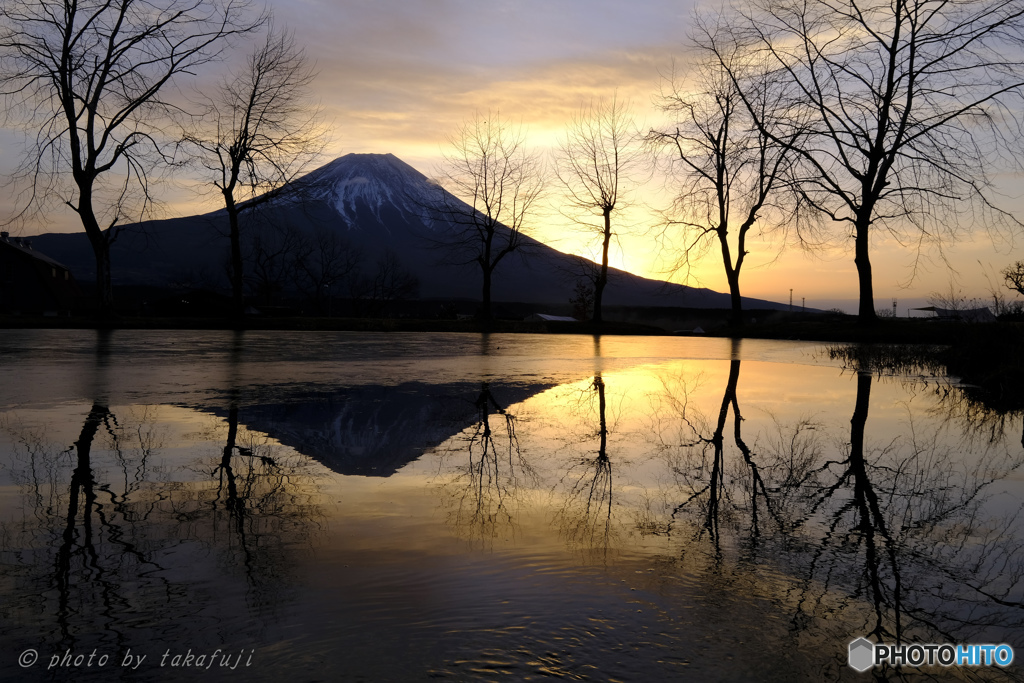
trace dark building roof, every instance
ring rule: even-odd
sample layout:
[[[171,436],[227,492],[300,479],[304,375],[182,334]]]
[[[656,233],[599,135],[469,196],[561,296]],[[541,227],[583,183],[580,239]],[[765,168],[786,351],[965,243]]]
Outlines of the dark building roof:
[[[53,259],[33,249],[30,240],[10,236],[8,232],[0,232],[0,313],[57,315],[70,313],[79,294],[75,280],[67,267]]]

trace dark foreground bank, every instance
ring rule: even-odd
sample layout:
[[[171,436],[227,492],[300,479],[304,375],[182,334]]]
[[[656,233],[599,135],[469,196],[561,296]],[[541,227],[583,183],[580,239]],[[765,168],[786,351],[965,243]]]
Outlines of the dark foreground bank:
[[[0,329],[230,329],[314,331],[479,332],[580,334],[704,335],[721,337],[775,339],[830,342],[955,345],[993,343],[1012,346],[1024,341],[1024,322],[1001,322],[986,324],[969,324],[924,318],[882,319],[870,326],[859,325],[855,316],[771,311],[752,318],[743,326],[728,325],[729,311],[712,309],[636,309],[618,319],[603,322],[533,321],[505,318],[489,320],[400,317],[376,318],[363,317],[251,316],[240,321],[225,317],[153,316],[120,316],[110,319],[87,316],[0,316]]]

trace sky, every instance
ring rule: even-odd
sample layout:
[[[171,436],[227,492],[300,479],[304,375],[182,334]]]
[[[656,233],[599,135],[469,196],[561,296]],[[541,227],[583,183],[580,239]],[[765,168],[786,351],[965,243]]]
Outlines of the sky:
[[[667,72],[687,60],[686,36],[694,7],[693,2],[658,0],[333,0],[271,0],[277,23],[290,28],[320,72],[313,86],[332,134],[323,161],[348,153],[392,153],[433,178],[449,133],[477,112],[499,111],[501,116],[522,124],[534,146],[549,150],[582,104],[613,96],[631,103],[640,129],[656,126],[664,117],[653,105]],[[879,236],[872,244],[876,305],[890,307],[892,298],[920,304],[933,293],[987,299],[987,279],[999,285],[998,269],[1024,257],[1024,244],[1005,241],[997,246],[981,234],[967,235],[948,246],[944,255],[928,251],[916,271],[914,251]],[[851,242],[833,228],[834,244],[811,255],[794,246],[779,253],[778,244],[753,245],[741,280],[745,295],[782,301],[805,299],[808,306],[830,307],[827,303],[858,296]],[[621,236],[612,264],[651,277],[668,277],[671,256],[655,237],[657,219],[639,207],[621,217]],[[559,214],[557,192],[553,192],[533,227],[534,234],[564,251],[597,254],[580,233],[568,230]],[[728,291],[720,260],[714,250],[690,274],[688,283]],[[215,208],[210,199],[179,191],[167,194],[166,215],[185,215]],[[663,207],[671,200],[671,189],[654,177],[641,189],[636,204]],[[77,229],[70,214],[50,217],[49,225],[24,226],[23,234]],[[14,137],[0,130],[0,170],[6,170],[18,151]],[[1020,194],[1021,178],[1005,178],[1005,192]],[[1024,200],[1008,195],[1006,205],[1024,215]]]

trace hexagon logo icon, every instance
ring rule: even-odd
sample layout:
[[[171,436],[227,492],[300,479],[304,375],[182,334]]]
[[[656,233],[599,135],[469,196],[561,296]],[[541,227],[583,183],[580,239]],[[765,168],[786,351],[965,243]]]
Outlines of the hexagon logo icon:
[[[871,668],[874,662],[874,644],[862,637],[849,643],[848,663],[850,667],[859,672],[864,672]]]

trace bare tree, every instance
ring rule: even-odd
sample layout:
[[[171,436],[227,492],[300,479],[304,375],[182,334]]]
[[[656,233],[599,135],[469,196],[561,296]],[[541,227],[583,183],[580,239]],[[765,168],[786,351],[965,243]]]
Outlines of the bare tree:
[[[1024,2],[1020,0],[969,0],[954,3],[908,0],[889,3],[866,0],[763,0],[735,21],[736,30],[751,52],[773,64],[776,79],[794,90],[795,99],[775,113],[776,120],[802,126],[810,119],[809,134],[792,143],[785,124],[773,130],[763,125],[752,102],[745,101],[761,132],[780,144],[789,145],[798,156],[804,171],[803,197],[826,216],[850,228],[859,282],[859,318],[862,323],[875,322],[869,239],[880,230],[902,244],[915,246],[918,260],[927,245],[939,248],[961,228],[985,217],[987,224],[1020,225],[1013,217],[995,207],[988,194],[990,173],[1000,161],[1012,159],[1010,151],[1019,140],[1018,104],[1024,79],[1024,64],[1019,47],[1024,36]],[[704,31],[703,42],[728,65],[728,52],[719,51],[720,40],[715,31]]]
[[[214,175],[213,184],[223,197],[228,218],[231,249],[231,280],[234,312],[237,317],[244,314],[244,280],[240,218],[243,212],[279,196],[295,180],[324,149],[325,138],[319,128],[319,107],[310,102],[308,91],[315,75],[303,51],[296,46],[292,34],[271,28],[263,41],[249,55],[243,69],[223,81],[217,94],[209,103],[209,115],[202,118],[199,130],[189,134],[188,139],[199,151],[199,163]]]
[[[594,292],[591,279],[585,280],[577,280],[574,287],[573,295],[568,302],[572,307],[573,316],[578,320],[586,320],[590,318],[594,303]]]
[[[376,269],[371,276],[362,276],[353,268],[351,279],[350,293],[357,310],[362,315],[385,317],[388,313],[389,306],[394,302],[413,299],[418,296],[420,284],[419,278],[402,264],[396,252],[387,248],[376,261]]]
[[[331,304],[337,292],[336,287],[348,283],[358,270],[363,258],[362,250],[329,228],[320,226],[315,229],[311,238],[304,241],[296,262],[298,285],[313,302],[319,314],[331,314]]]
[[[278,304],[278,297],[297,281],[300,264],[300,258],[305,248],[305,234],[293,224],[259,221],[252,224],[246,232],[242,247],[244,260],[248,267],[249,274],[246,279],[246,283],[251,293],[261,305],[272,306]]]
[[[560,140],[557,153],[556,174],[566,191],[566,201],[574,219],[601,238],[601,257],[600,268],[593,282],[594,291],[593,322],[602,323],[602,307],[603,293],[608,281],[608,261],[610,244],[613,236],[611,216],[613,212],[626,206],[623,187],[632,184],[633,176],[643,161],[643,151],[626,103],[613,99],[587,105],[570,121],[564,138]],[[587,220],[596,215],[602,218],[601,225],[594,225]]]
[[[526,149],[524,130],[495,114],[479,115],[463,124],[448,140],[450,148],[445,154],[439,182],[456,200],[443,193],[442,215],[455,227],[440,245],[447,253],[452,262],[459,264],[477,264],[482,275],[482,306],[480,316],[485,320],[491,319],[492,280],[496,268],[509,255],[522,251],[527,242],[522,234],[531,212],[542,191],[544,179],[539,155]]]
[[[680,186],[666,222],[667,240],[679,254],[673,269],[688,273],[693,264],[718,244],[730,292],[733,324],[742,324],[741,270],[749,253],[748,237],[756,225],[762,235],[786,227],[797,217],[799,204],[791,190],[792,147],[804,133],[800,127],[792,124],[786,132],[777,132],[779,143],[766,132],[776,130],[772,114],[780,108],[787,93],[773,82],[771,75],[762,69],[743,68],[730,58],[730,71],[723,70],[717,58],[697,65],[694,80],[683,85],[673,76],[661,97],[660,108],[675,119],[674,123],[649,133],[649,141],[666,149],[672,160],[671,174]],[[760,129],[751,122],[751,111],[760,120]]]
[[[1024,295],[1024,261],[1019,261],[1004,269],[1001,273],[1008,288]]]
[[[94,251],[100,313],[113,315],[110,249],[122,221],[141,218],[152,208],[151,175],[158,163],[169,160],[165,145],[172,142],[164,127],[179,109],[165,97],[179,76],[190,74],[219,56],[229,37],[254,30],[264,19],[251,17],[248,0],[168,0],[162,3],[142,0],[6,0],[0,7],[0,93],[8,117],[29,134],[31,142],[16,177],[27,184],[21,218],[46,210],[53,202],[64,203],[77,213]]]

